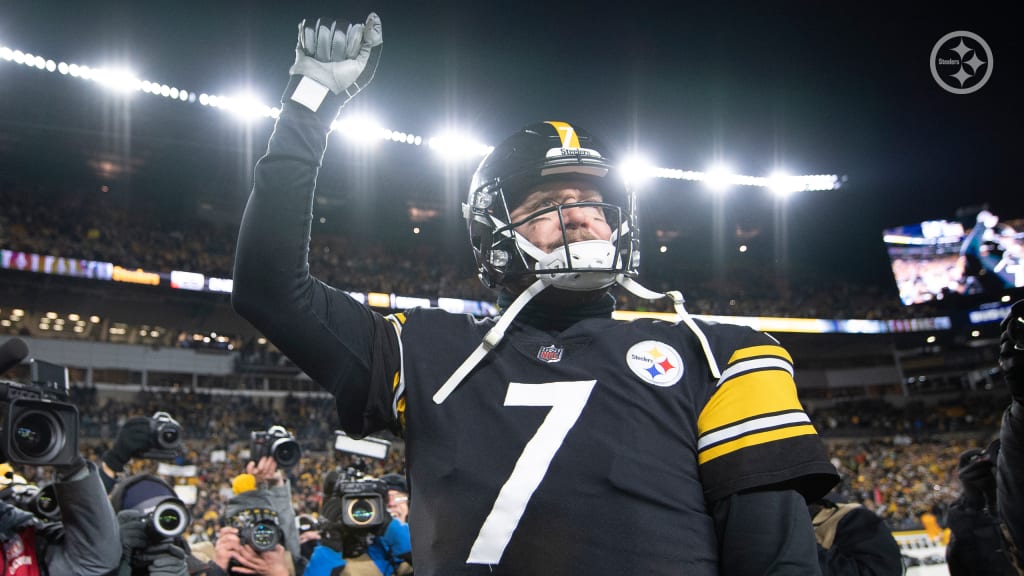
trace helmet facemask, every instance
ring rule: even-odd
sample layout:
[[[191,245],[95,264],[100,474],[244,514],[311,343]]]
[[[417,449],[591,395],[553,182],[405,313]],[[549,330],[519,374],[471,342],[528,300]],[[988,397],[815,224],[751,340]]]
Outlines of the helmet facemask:
[[[511,201],[522,201],[538,183],[550,181],[537,179],[524,191],[508,191],[509,187],[498,184],[483,187],[471,196],[472,204],[465,206],[471,240],[481,279],[488,287],[505,289],[515,294],[538,278],[546,278],[552,287],[572,291],[590,291],[607,289],[616,283],[618,276],[636,277],[639,260],[638,237],[636,230],[634,197],[620,184],[621,192],[608,198],[600,180],[592,179],[594,187],[602,192],[602,200],[574,202],[541,208],[513,222]],[[565,211],[598,208],[611,231],[610,237],[605,239],[575,231]],[[531,244],[523,230],[538,218],[557,217],[561,238],[545,248]]]

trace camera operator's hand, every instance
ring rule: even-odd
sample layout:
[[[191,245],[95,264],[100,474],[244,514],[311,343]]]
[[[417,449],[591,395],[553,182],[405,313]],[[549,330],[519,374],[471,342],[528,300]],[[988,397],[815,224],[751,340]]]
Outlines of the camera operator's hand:
[[[370,13],[364,24],[350,24],[343,20],[318,19],[314,21],[305,20],[299,24],[295,63],[289,69],[290,75],[303,77],[291,85],[287,97],[316,112],[324,101],[328,91],[341,97],[336,105],[338,109],[367,85],[373,78],[379,59],[382,47],[382,31],[380,18],[374,13]],[[330,110],[329,114],[336,114],[338,110]]]
[[[226,526],[219,530],[215,548],[214,562],[225,572],[232,571],[239,574],[249,574],[265,576],[288,576],[288,571],[287,555],[283,546],[278,545],[273,549],[260,553],[241,543],[237,528]]]
[[[246,466],[246,473],[253,475],[256,479],[258,483],[270,486],[278,486],[284,484],[284,475],[278,468],[276,460],[270,456],[264,456],[257,462],[249,461]]]
[[[188,576],[185,550],[171,543],[163,543],[145,549],[141,556],[141,562],[148,564],[148,576]]]
[[[150,418],[146,417],[135,417],[130,419],[121,427],[113,447],[104,453],[102,459],[104,464],[115,473],[120,473],[131,458],[151,448],[152,444],[152,438]]]
[[[322,528],[320,536],[320,544],[340,553],[343,552],[342,542],[341,519],[343,513],[342,500],[339,496],[329,496],[324,501],[321,507],[322,524]]]
[[[1024,404],[1024,350],[1016,347],[1013,336],[1024,337],[1024,299],[1013,304],[1010,311],[1001,323],[1002,332],[1000,342],[999,365],[1003,372],[1013,398],[1019,403]]]

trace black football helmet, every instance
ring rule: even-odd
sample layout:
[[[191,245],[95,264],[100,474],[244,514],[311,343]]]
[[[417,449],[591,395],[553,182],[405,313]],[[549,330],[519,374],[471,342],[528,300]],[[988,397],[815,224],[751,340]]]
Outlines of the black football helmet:
[[[635,278],[639,262],[639,237],[636,220],[636,200],[604,145],[585,130],[564,122],[549,121],[529,125],[507,138],[483,159],[473,176],[463,211],[480,278],[488,288],[510,287],[514,292],[537,278],[548,277],[554,287],[568,290],[587,291],[608,288],[621,276]],[[557,179],[591,180],[602,196],[602,202],[588,204],[600,206],[612,231],[611,241],[590,241],[567,244],[547,255],[516,232],[518,227],[542,214],[557,210],[565,234],[565,224],[561,217],[562,206],[544,208],[517,222],[511,222],[510,214],[527,196],[536,184]]]

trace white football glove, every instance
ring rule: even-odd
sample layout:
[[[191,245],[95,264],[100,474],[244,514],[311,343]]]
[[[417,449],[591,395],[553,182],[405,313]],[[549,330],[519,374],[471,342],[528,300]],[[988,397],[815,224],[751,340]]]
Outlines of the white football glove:
[[[336,95],[344,94],[342,105],[354,96],[372,80],[379,61],[382,44],[382,31],[380,18],[376,13],[370,13],[364,24],[350,24],[343,20],[318,19],[314,21],[305,20],[299,24],[295,61],[289,70],[290,74],[304,76],[292,99],[316,111],[326,95],[326,89]],[[319,86],[311,84],[307,80],[314,80]]]

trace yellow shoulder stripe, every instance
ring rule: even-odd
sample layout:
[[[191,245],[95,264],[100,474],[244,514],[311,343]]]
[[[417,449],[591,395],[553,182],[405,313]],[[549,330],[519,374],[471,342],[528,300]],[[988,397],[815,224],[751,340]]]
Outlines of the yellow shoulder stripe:
[[[754,357],[765,356],[774,356],[783,358],[791,364],[793,363],[791,356],[786,349],[780,346],[770,345],[760,345],[737,349],[729,360],[729,364],[742,360]]]

